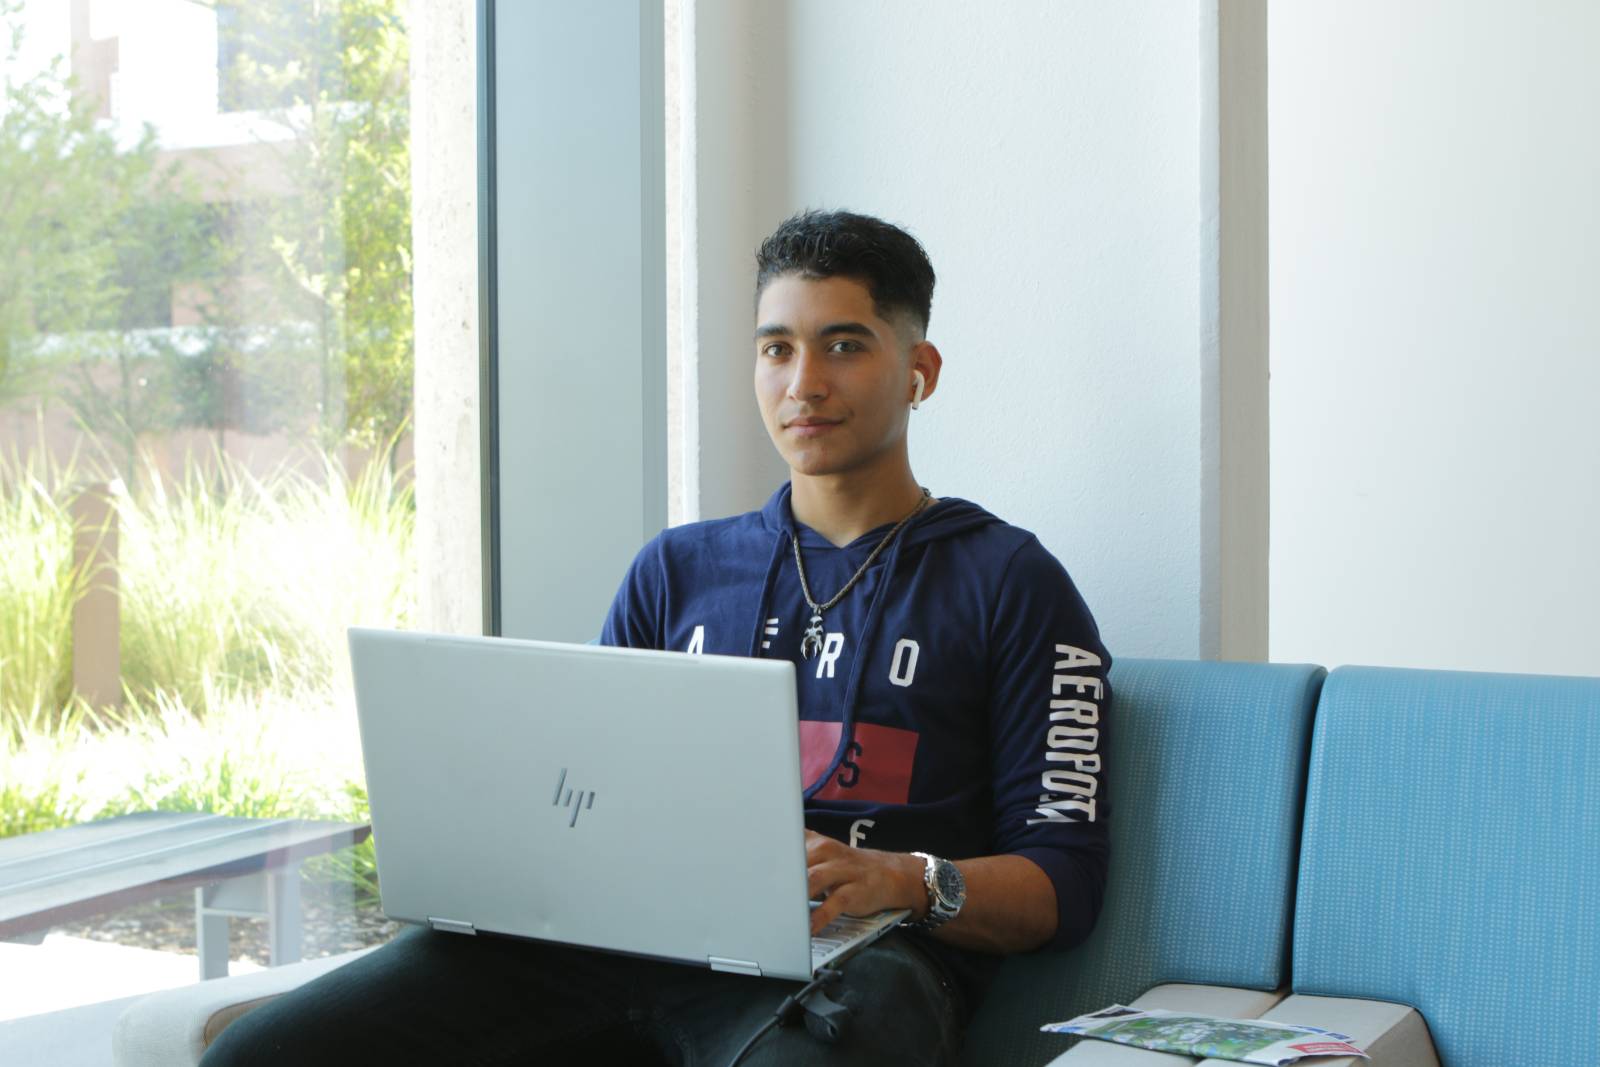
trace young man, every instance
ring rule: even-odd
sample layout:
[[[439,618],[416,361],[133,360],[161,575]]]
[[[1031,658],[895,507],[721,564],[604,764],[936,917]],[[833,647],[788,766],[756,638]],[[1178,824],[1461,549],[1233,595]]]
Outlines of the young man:
[[[1062,566],[1033,537],[964,500],[937,498],[915,480],[906,441],[912,411],[937,391],[943,357],[925,337],[935,276],[922,248],[908,233],[867,215],[809,212],[787,220],[758,251],[754,384],[765,426],[792,475],[759,512],[666,530],[639,552],[609,612],[602,640],[631,647],[788,658],[797,665],[809,867],[816,930],[836,916],[907,907],[914,920],[846,961],[843,988],[828,993],[854,1015],[841,1042],[826,1046],[800,1028],[774,1030],[757,1042],[744,1063],[955,1064],[966,1024],[1003,954],[1081,941],[1098,915],[1108,855],[1107,800],[1101,778],[1109,660],[1092,618]],[[574,1054],[591,1060],[618,1047],[659,1062],[726,1063],[795,988],[794,984],[530,943],[415,931],[233,1024],[203,1062],[350,1062],[396,1054],[411,1062],[521,1063]]]

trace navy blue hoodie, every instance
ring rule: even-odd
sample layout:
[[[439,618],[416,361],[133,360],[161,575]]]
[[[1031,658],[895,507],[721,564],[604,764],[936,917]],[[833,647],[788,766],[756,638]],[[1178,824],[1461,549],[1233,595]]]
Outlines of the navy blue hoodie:
[[[664,530],[638,553],[616,597],[603,630],[603,643],[632,647],[789,659],[796,664],[807,827],[852,845],[897,851],[923,851],[953,859],[995,854],[1023,855],[1041,867],[1055,886],[1058,913],[1055,947],[1074,945],[1088,933],[1099,911],[1109,850],[1107,797],[1102,772],[1110,661],[1092,616],[1060,563],[1033,536],[963,499],[940,499],[907,525],[844,598],[825,613],[822,653],[803,660],[799,647],[811,614],[800,587],[791,539],[798,536],[810,589],[820,604],[838,592],[893,525],[880,526],[841,548],[794,520],[787,483],[757,512]],[[960,970],[990,970],[969,957]]]

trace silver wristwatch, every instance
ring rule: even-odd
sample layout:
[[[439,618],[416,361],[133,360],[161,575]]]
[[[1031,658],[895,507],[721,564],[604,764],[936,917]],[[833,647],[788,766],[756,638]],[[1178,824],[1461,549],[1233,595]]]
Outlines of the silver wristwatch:
[[[922,919],[905,924],[914,928],[929,930],[939,927],[956,917],[964,904],[966,893],[964,877],[953,862],[923,852],[912,852],[924,861],[924,882],[928,896],[928,912]]]

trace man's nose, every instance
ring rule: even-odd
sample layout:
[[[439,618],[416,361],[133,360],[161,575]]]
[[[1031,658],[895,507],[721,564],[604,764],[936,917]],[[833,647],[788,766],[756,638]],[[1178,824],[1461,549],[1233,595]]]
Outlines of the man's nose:
[[[791,363],[792,373],[788,389],[788,397],[799,402],[810,402],[825,397],[828,391],[823,361],[802,348]]]

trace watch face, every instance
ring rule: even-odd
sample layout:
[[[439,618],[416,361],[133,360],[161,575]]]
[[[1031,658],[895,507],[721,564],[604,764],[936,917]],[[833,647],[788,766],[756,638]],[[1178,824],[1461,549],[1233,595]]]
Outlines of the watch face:
[[[964,878],[958,868],[951,862],[945,861],[937,864],[935,875],[935,885],[937,894],[941,901],[951,906],[959,906],[963,899],[965,891]]]

